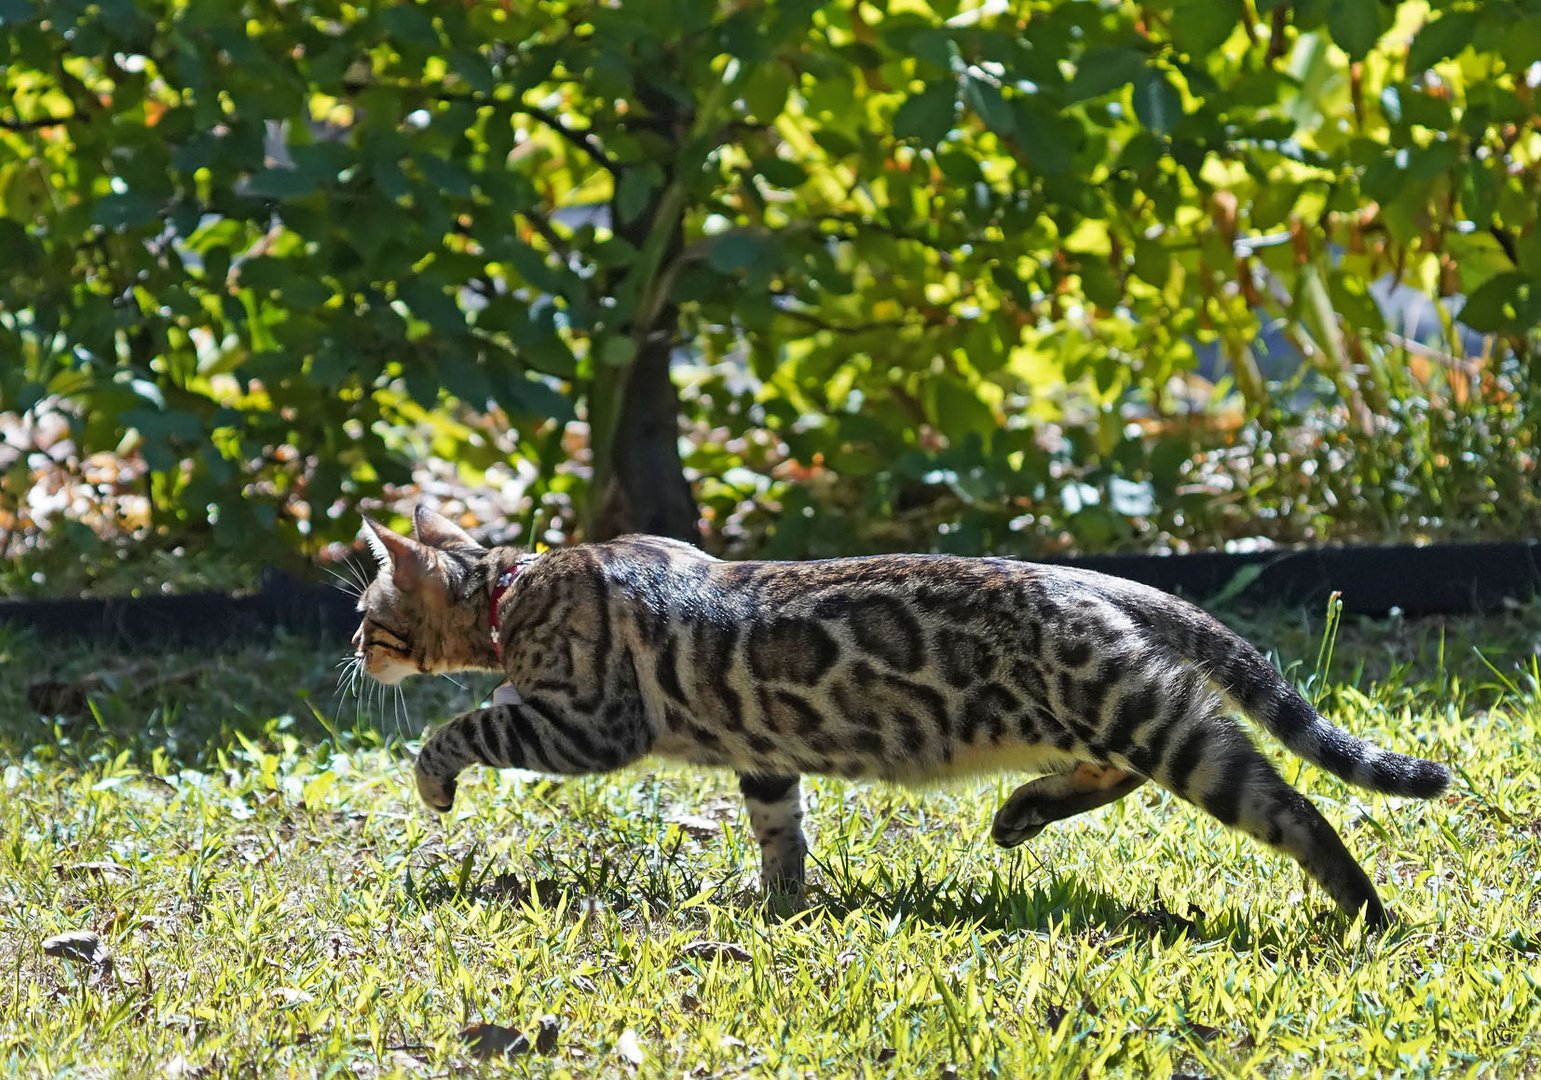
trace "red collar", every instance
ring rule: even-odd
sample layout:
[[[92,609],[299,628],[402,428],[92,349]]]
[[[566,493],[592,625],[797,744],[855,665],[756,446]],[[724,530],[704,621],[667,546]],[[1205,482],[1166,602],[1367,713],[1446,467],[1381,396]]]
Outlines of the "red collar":
[[[496,656],[501,662],[503,655],[503,646],[500,639],[498,606],[501,599],[512,585],[519,568],[515,566],[505,571],[497,580],[491,593],[488,611],[488,622],[493,648]]]

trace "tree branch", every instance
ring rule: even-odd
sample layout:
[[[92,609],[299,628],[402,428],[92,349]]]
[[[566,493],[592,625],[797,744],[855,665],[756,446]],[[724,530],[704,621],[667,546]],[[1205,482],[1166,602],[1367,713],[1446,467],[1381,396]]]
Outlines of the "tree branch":
[[[589,130],[580,130],[569,127],[556,115],[540,107],[527,105],[515,97],[500,98],[488,93],[444,91],[405,83],[377,83],[365,80],[350,80],[343,83],[343,88],[352,94],[381,86],[402,91],[420,93],[430,100],[449,103],[463,103],[478,106],[505,106],[513,112],[527,116],[550,128],[565,141],[582,151],[598,165],[618,179],[622,167],[608,155],[599,139]]]
[[[594,162],[619,179],[621,171],[619,164],[609,157],[599,139],[589,130],[580,131],[569,127],[557,116],[537,107],[517,103],[517,111],[539,121],[550,128],[566,141],[585,152]]]
[[[549,220],[542,214],[532,209],[523,209],[515,213],[525,219],[533,230],[544,239],[554,254],[562,258],[564,262],[571,262],[573,252],[570,246],[554,229]]]
[[[1512,265],[1519,267],[1519,257],[1516,242],[1511,234],[1497,224],[1489,225],[1489,232],[1494,238],[1502,249]]]
[[[894,239],[916,243],[939,253],[943,258],[943,267],[949,267],[954,251],[942,242],[889,224],[860,217],[853,214],[828,213],[815,220],[820,223],[842,226],[848,232],[845,238],[850,239],[857,233],[864,231],[880,233]]]
[[[23,132],[65,125],[79,118],[79,113],[73,113],[67,116],[57,117],[53,116],[43,117],[27,120],[11,120],[0,116],[0,130]]]
[[[864,323],[840,324],[830,322],[817,315],[795,309],[777,308],[777,314],[791,318],[819,330],[848,335],[855,335],[879,330],[902,328],[916,324],[906,318],[899,318],[869,321]]]

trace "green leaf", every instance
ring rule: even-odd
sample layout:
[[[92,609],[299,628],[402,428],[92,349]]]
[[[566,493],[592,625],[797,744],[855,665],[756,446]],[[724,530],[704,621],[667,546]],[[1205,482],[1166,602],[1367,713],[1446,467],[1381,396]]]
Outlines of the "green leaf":
[[[321,307],[334,295],[334,290],[323,281],[313,277],[300,275],[293,277],[283,284],[280,291],[284,300],[291,308],[301,311],[311,310]]]
[[[638,352],[638,346],[631,337],[624,335],[616,335],[606,338],[600,350],[600,359],[602,363],[612,366],[623,366],[633,362]]]
[[[1470,328],[1484,333],[1499,332],[1525,332],[1541,322],[1541,283],[1520,272],[1507,272],[1496,275],[1472,293],[1459,313],[1458,320]]]
[[[275,199],[280,201],[303,198],[315,193],[318,187],[315,176],[298,169],[288,168],[266,168],[252,175],[246,186],[246,193],[254,197]]]
[[[1373,159],[1365,168],[1360,180],[1360,188],[1366,197],[1384,203],[1391,201],[1406,186],[1407,176],[1397,154],[1386,154]]]
[[[1311,336],[1331,360],[1331,370],[1340,371],[1345,368],[1345,346],[1332,303],[1316,264],[1308,264],[1300,268],[1294,296],[1294,312]]]
[[[1220,47],[1230,36],[1244,14],[1242,0],[1179,0],[1173,9],[1170,23],[1173,41],[1179,49],[1195,59],[1201,59]]]
[[[1019,98],[1015,103],[1015,123],[1018,144],[1036,171],[1046,175],[1056,175],[1069,172],[1073,165],[1073,153],[1078,130],[1057,115],[1023,98]]]
[[[751,162],[751,168],[768,182],[777,187],[788,189],[795,188],[807,181],[809,174],[805,168],[795,162],[773,156],[766,156]]]
[[[437,46],[437,38],[430,16],[411,2],[391,6],[381,11],[379,17],[382,25],[396,42],[421,47]]]
[[[198,440],[204,435],[204,426],[197,416],[186,411],[174,409],[157,410],[151,409],[130,409],[121,414],[120,418],[125,426],[132,426],[146,433],[168,438]]]
[[[156,202],[137,192],[130,191],[120,194],[111,194],[97,201],[92,214],[93,223],[110,230],[139,228],[156,219],[158,207]]]
[[[459,332],[465,330],[465,317],[450,295],[440,286],[422,278],[415,277],[399,284],[399,295],[416,316],[429,324],[436,330],[442,333]]]
[[[1180,94],[1166,70],[1155,66],[1146,66],[1134,80],[1133,97],[1135,114],[1142,124],[1149,129],[1160,134],[1169,134],[1183,116]]]
[[[477,52],[466,49],[453,49],[449,55],[450,68],[465,81],[476,93],[491,94],[496,86],[493,71],[485,59]]]
[[[1478,13],[1472,10],[1447,12],[1437,19],[1424,24],[1414,38],[1408,51],[1406,68],[1409,73],[1422,72],[1441,61],[1455,57],[1470,43],[1478,25]]]
[[[1141,279],[1158,288],[1164,288],[1170,279],[1173,258],[1163,245],[1156,239],[1143,237],[1136,241],[1134,252],[1134,271]]]
[[[473,193],[473,183],[471,175],[460,161],[426,152],[414,155],[412,159],[427,181],[440,192],[457,197],[470,197]]]
[[[761,123],[769,123],[777,118],[784,110],[791,86],[791,74],[780,64],[763,64],[755,66],[742,86],[741,95],[752,116]]]
[[[1384,316],[1376,299],[1369,291],[1362,276],[1339,269],[1332,272],[1328,281],[1328,291],[1334,308],[1355,329],[1376,334],[1384,333],[1385,327]]]
[[[1385,29],[1379,0],[1333,0],[1326,19],[1333,40],[1352,60],[1362,59],[1374,46]]]
[[[1526,17],[1503,22],[1498,51],[1510,69],[1516,73],[1528,70],[1541,54],[1541,12],[1537,12],[1533,5]],[[1499,20],[1489,16],[1487,22],[1490,27]],[[1487,10],[1500,11],[1504,10],[1495,5]]]
[[[959,50],[951,31],[944,27],[929,27],[915,33],[909,38],[908,47],[919,60],[933,65],[944,70],[951,69],[954,58],[959,55]]]
[[[16,27],[32,21],[37,17],[37,11],[33,4],[27,0],[0,0],[0,27]]]
[[[1066,92],[1067,100],[1073,103],[1097,97],[1128,84],[1138,77],[1145,69],[1145,54],[1134,48],[1115,47],[1091,50],[1084,54],[1077,65],[1075,75],[1070,82]]]
[[[946,435],[952,445],[959,445],[967,434],[975,434],[983,437],[993,432],[998,426],[995,416],[970,388],[953,378],[938,378],[931,383],[932,413],[937,428]]]
[[[893,117],[893,132],[896,138],[903,139],[917,138],[924,146],[935,147],[951,130],[955,121],[957,109],[957,84],[949,79],[912,96],[898,108]]]
[[[760,237],[749,233],[736,232],[713,239],[708,257],[708,264],[720,273],[729,274],[754,266],[767,256],[772,246]]]
[[[965,83],[965,96],[970,106],[990,129],[1000,134],[1010,134],[1014,127],[1012,111],[997,87],[985,80],[969,77]]]
[[[647,207],[653,190],[653,185],[646,168],[638,166],[632,166],[624,169],[616,190],[616,208],[622,224],[629,225],[636,221]]]

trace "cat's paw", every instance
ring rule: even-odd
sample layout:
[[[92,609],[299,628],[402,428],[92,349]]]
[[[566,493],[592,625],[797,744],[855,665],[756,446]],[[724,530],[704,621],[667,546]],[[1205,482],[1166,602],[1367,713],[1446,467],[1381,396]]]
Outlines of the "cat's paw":
[[[1034,807],[1008,803],[999,810],[993,820],[991,833],[993,841],[1002,848],[1012,848],[1032,839],[1041,833],[1048,823]]]
[[[435,777],[422,768],[420,762],[415,769],[416,786],[421,800],[427,807],[441,814],[449,811],[453,805],[457,783],[453,778],[445,780]]]

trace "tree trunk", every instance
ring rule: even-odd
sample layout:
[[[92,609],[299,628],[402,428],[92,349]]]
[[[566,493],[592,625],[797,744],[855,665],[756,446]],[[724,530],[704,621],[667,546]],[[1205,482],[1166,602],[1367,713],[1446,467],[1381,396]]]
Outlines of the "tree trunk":
[[[680,332],[678,307],[666,299],[649,325],[644,326],[635,357],[621,368],[597,362],[590,403],[591,424],[608,424],[608,431],[594,431],[594,481],[588,537],[598,542],[635,531],[698,543],[699,510],[684,474],[679,451],[679,397],[669,373],[670,357]],[[632,271],[656,279],[683,250],[683,222],[678,203],[667,206],[676,163],[666,163],[666,181],[653,189],[648,205],[629,222],[623,221],[618,195],[610,200],[611,227],[639,251],[657,241],[655,229],[669,229],[662,245],[662,258],[652,266],[639,266]],[[683,143],[692,118],[673,96],[653,89],[643,82],[638,86],[639,112],[635,124],[675,146]],[[634,295],[649,297],[651,281],[642,280]],[[628,324],[621,331],[631,335],[638,328]],[[622,189],[617,175],[616,192]]]
[[[678,447],[679,399],[669,374],[669,361],[678,314],[671,309],[661,315],[653,337],[627,368],[604,374],[617,380],[621,400],[606,463],[595,462],[596,489],[589,538],[600,542],[630,532],[648,533],[698,543],[698,507],[684,475]]]

